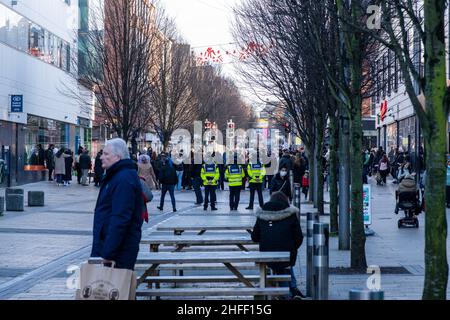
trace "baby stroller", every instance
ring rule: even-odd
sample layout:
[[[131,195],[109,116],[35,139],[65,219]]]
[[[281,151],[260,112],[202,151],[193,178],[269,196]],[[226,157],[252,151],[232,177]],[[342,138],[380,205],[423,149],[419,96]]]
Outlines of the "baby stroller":
[[[398,228],[406,227],[410,227],[419,228],[419,222],[416,216],[421,213],[421,206],[420,202],[419,191],[416,192],[404,192],[400,193],[396,192],[397,202],[395,213],[398,214],[399,209],[404,211],[405,217],[400,219],[398,222]]]

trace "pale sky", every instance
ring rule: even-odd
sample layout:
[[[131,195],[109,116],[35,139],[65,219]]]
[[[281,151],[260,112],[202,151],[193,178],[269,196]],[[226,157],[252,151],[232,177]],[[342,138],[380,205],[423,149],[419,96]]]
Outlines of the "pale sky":
[[[192,47],[196,54],[205,53],[209,46],[216,51],[219,50],[223,53],[227,51],[239,50],[234,43],[230,28],[233,18],[232,7],[241,2],[241,0],[160,0],[165,7],[168,14],[175,19],[178,28],[182,36]],[[228,56],[224,55],[223,71],[225,75],[238,81],[234,67],[238,60]],[[250,98],[253,95],[244,89],[241,92],[247,101],[254,100]]]

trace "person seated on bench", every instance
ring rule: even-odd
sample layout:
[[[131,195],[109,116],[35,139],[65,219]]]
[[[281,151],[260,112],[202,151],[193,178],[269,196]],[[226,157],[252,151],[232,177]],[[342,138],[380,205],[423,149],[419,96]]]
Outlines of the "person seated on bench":
[[[296,262],[297,252],[303,241],[303,235],[299,220],[297,217],[298,209],[290,205],[288,197],[283,193],[278,191],[272,194],[269,202],[265,203],[263,207],[257,209],[256,215],[257,219],[251,237],[254,242],[259,243],[260,251],[286,251],[290,252],[290,262],[270,263],[267,265],[276,274],[291,274],[291,283],[281,282],[280,286],[286,287],[289,286],[292,298],[299,299],[304,297],[297,287],[297,282],[294,273],[293,268]]]
[[[413,203],[417,206],[419,201],[418,200],[418,188],[415,179],[414,175],[408,174],[403,179],[399,185],[399,187],[397,191],[398,200],[396,204],[395,213],[398,214],[400,204],[408,202]],[[417,214],[419,211],[416,210]]]

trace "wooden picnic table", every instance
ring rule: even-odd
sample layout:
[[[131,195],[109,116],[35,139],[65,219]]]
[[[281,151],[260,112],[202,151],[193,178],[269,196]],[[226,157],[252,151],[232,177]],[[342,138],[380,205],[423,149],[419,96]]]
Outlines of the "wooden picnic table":
[[[253,216],[177,216],[160,223],[157,227],[157,231],[173,231],[175,235],[180,235],[185,231],[200,230],[198,234],[200,235],[209,230],[224,231],[238,231],[245,230],[250,233],[253,228],[257,218]]]
[[[137,258],[136,265],[142,265],[149,266],[144,273],[138,280],[138,284],[144,283],[147,277],[158,275],[155,272],[160,265],[165,264],[180,264],[181,269],[183,264],[200,264],[221,263],[236,276],[237,280],[244,284],[248,289],[259,289],[264,290],[267,286],[267,263],[282,262],[288,262],[290,259],[290,252],[265,252],[255,251],[253,252],[163,252],[140,253]],[[233,265],[237,263],[247,263],[255,263],[259,268],[259,287],[255,288],[255,286],[250,280],[243,276],[241,272]],[[157,297],[159,288],[146,293]],[[172,291],[165,289],[165,294],[176,294],[176,290]],[[236,292],[240,291],[237,287]]]
[[[168,246],[174,246],[176,247],[175,251],[181,251],[183,248],[191,246],[216,246],[235,245],[243,251],[248,251],[245,245],[255,244],[249,235],[238,236],[236,235],[211,234],[207,235],[166,235],[150,234],[149,236],[141,240],[141,244],[150,245],[150,252],[158,252],[161,245]]]

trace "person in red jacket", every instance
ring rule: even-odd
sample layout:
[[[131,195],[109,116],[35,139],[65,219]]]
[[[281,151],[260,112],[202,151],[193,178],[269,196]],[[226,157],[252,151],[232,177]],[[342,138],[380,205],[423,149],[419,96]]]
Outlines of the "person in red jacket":
[[[307,200],[309,187],[309,171],[307,170],[306,169],[305,173],[302,178],[302,191],[305,195],[305,200]]]

